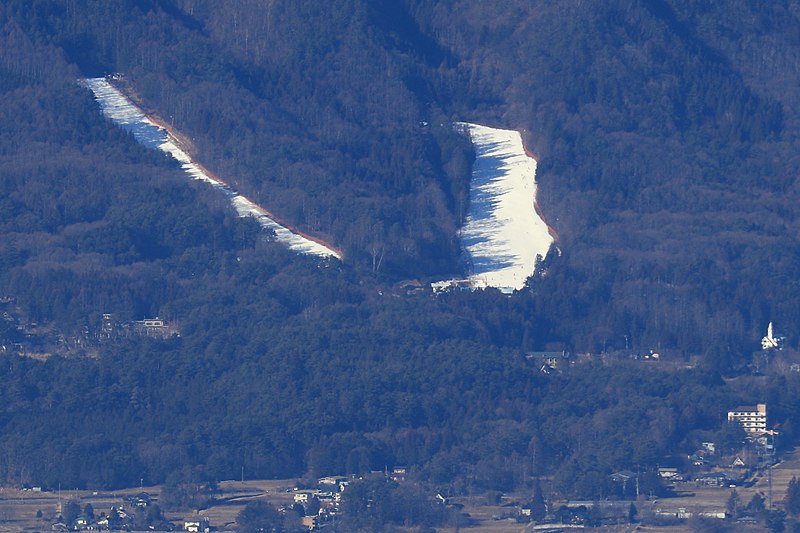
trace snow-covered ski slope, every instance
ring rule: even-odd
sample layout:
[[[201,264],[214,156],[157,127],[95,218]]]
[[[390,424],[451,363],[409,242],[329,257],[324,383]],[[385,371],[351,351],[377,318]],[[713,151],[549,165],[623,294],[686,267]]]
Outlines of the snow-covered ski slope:
[[[468,134],[477,153],[473,168],[470,190],[470,201],[465,224],[461,231],[462,244],[470,259],[468,286],[476,288],[494,287],[508,293],[523,288],[527,278],[534,273],[537,257],[544,258],[554,240],[546,223],[536,212],[536,161],[526,154],[520,133],[516,131],[498,129],[471,123],[457,123],[456,127]],[[433,288],[442,288],[458,281],[437,283]]]
[[[168,153],[179,162],[184,170],[191,178],[206,182],[227,196],[240,217],[250,216],[255,217],[263,228],[274,231],[276,236],[276,240],[295,252],[323,257],[333,257],[342,260],[341,253],[322,242],[298,233],[275,221],[267,211],[233,189],[193,160],[166,129],[156,123],[105,78],[92,78],[84,80],[85,84],[94,94],[104,115],[121,127],[132,132],[137,141],[147,147]]]

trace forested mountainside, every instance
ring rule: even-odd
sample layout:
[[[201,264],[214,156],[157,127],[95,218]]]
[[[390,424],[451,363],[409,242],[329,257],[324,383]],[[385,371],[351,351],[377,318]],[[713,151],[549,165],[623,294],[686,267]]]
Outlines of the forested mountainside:
[[[525,2],[508,2],[501,6],[467,1],[437,4],[421,18],[456,56],[473,92],[490,95],[503,104],[492,109],[506,125],[526,129],[531,147],[539,155],[540,204],[562,239],[563,258],[538,291],[537,302],[555,320],[553,333],[590,349],[625,347],[625,334],[635,345],[667,345],[703,355],[724,367],[735,364],[770,319],[778,320],[787,331],[797,330],[797,244],[795,238],[798,154],[797,106],[787,105],[795,95],[796,69],[787,68],[799,51],[792,3],[745,3],[707,8],[688,2],[557,3],[529,9]]]
[[[271,208],[279,217],[308,232],[334,240],[353,264],[374,265],[375,272],[397,278],[446,273],[458,268],[459,244],[455,235],[457,211],[464,209],[471,161],[468,141],[454,133],[446,117],[428,95],[428,71],[433,70],[414,49],[399,53],[384,32],[377,32],[375,17],[390,16],[383,5],[364,2],[282,5],[242,2],[226,3],[115,2],[81,5],[44,2],[26,22],[37,32],[53,32],[71,61],[93,73],[123,72],[146,104],[177,129],[188,134],[207,165],[248,197]],[[445,55],[425,50],[436,67]],[[20,2],[20,18],[31,13],[31,4]]]
[[[562,239],[565,256],[538,296],[556,325],[551,336],[581,350],[624,346],[625,335],[640,347],[659,345],[708,355],[727,368],[743,353],[717,353],[720,342],[733,346],[758,337],[770,319],[789,331],[798,330],[793,264],[796,252],[791,236],[797,124],[790,65],[798,51],[790,4],[746,4],[706,11],[689,3],[620,2],[607,5],[564,4],[532,8],[527,2],[507,2],[502,6],[473,2],[353,2],[321,6],[242,2],[190,2],[50,6],[29,23],[38,31],[54,30],[69,59],[90,72],[123,71],[148,106],[190,136],[209,167],[234,180],[234,185],[301,229],[333,240],[358,265],[390,280],[436,276],[460,269],[456,231],[465,210],[471,156],[467,142],[448,127],[454,117],[524,129],[530,149],[540,155],[541,206]]]
[[[767,400],[771,424],[781,425],[780,447],[798,439],[800,374],[789,372],[800,329],[797,226],[798,71],[792,68],[800,47],[794,3],[734,1],[716,9],[679,1],[549,2],[390,1],[8,0],[0,5],[0,292],[1,298],[0,478],[6,483],[99,487],[236,478],[244,467],[248,477],[360,473],[393,465],[407,465],[419,480],[451,493],[511,489],[547,475],[559,495],[590,497],[621,493],[608,474],[621,469],[642,470],[657,493],[656,465],[681,461],[707,439],[734,450],[742,437],[723,423],[729,407]],[[450,126],[457,119],[520,130],[539,161],[540,205],[561,239],[546,272],[510,298],[497,293],[409,294],[395,283],[459,273],[463,267],[457,233],[467,202],[473,150]],[[346,252],[343,263],[294,255],[268,239],[253,220],[237,218],[225,199],[199,183],[187,182],[175,161],[141,146],[103,117],[79,78],[120,72],[139,103],[189,137],[195,156],[240,191],[305,231],[329,239]],[[548,374],[525,353],[555,347],[589,355],[584,363]],[[788,337],[786,350],[766,360],[751,357],[770,319]],[[156,316],[166,319],[180,335],[156,339],[136,332],[133,321]],[[664,354],[659,364],[647,365],[627,358],[654,349]],[[603,365],[600,353],[615,351],[623,360]]]

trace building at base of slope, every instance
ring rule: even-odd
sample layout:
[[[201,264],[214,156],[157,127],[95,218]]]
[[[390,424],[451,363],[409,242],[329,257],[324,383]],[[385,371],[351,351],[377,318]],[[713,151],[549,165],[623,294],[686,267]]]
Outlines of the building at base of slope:
[[[767,409],[766,404],[758,404],[755,406],[740,406],[733,410],[728,412],[728,421],[739,423],[747,434],[749,436],[756,436],[768,433],[767,426]]]

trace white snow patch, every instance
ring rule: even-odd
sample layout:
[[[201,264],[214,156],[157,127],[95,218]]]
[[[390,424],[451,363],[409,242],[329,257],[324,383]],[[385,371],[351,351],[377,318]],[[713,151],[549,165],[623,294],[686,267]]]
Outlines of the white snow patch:
[[[268,212],[247,198],[239,194],[227,184],[212,175],[192,159],[179,145],[167,130],[157,124],[123,94],[104,78],[94,78],[84,80],[85,85],[92,91],[104,114],[122,128],[132,132],[137,141],[149,148],[157,149],[169,154],[180,163],[184,171],[193,179],[206,182],[226,195],[240,217],[252,216],[256,218],[262,227],[275,232],[276,240],[295,252],[323,257],[334,257],[341,260],[341,254],[329,246],[294,232],[271,218]]]
[[[534,273],[538,256],[544,259],[554,240],[545,222],[536,211],[536,161],[526,154],[520,133],[516,131],[498,129],[471,123],[459,123],[455,125],[468,133],[476,151],[476,159],[473,167],[468,212],[465,224],[461,231],[462,244],[471,261],[467,280],[452,280],[433,284],[436,291],[449,286],[479,288],[493,287],[509,293],[524,287],[526,279]]]

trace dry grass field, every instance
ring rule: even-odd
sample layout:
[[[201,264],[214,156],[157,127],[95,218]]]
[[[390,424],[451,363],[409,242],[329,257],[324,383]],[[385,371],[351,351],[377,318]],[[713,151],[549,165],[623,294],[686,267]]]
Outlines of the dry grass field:
[[[676,511],[681,508],[703,512],[724,511],[729,497],[734,488],[728,487],[697,487],[690,483],[685,485],[680,490],[687,492],[686,496],[661,500],[654,504],[654,508],[659,508],[665,511]],[[772,468],[772,501],[774,508],[783,509],[782,501],[786,492],[789,482],[794,475],[800,478],[800,449],[796,449],[791,453],[786,455],[782,461]],[[769,502],[770,491],[769,484],[769,477],[766,473],[756,477],[756,483],[751,487],[735,487],[741,501],[746,505],[755,494],[760,494]]]
[[[235,481],[226,481],[219,484],[221,493],[218,497],[219,504],[203,511],[202,514],[210,519],[210,523],[221,530],[227,529],[232,530],[238,513],[251,501],[259,499],[265,500],[274,505],[292,504],[294,495],[292,489],[297,486],[295,478],[288,480],[258,480],[241,482]]]
[[[17,533],[21,532],[50,531],[59,508],[59,502],[78,501],[83,509],[90,502],[96,514],[103,512],[108,513],[112,507],[122,507],[126,496],[131,496],[143,491],[151,495],[157,503],[161,488],[157,486],[150,487],[146,486],[117,491],[99,492],[91,491],[63,490],[59,492],[38,492],[24,491],[17,488],[0,488],[0,533]],[[260,480],[243,482],[228,481],[219,483],[220,493],[217,497],[220,503],[199,513],[209,518],[212,525],[223,531],[232,529],[236,516],[248,502],[254,499],[265,499],[274,504],[288,503],[293,500],[293,494],[286,491],[295,486],[295,480]],[[192,518],[193,514],[166,513],[167,518],[182,529],[184,521]],[[42,515],[41,519],[37,519],[37,511],[41,511]]]
[[[104,492],[67,490],[63,489],[59,492],[34,492],[21,490],[17,488],[0,488],[0,533],[5,533],[29,531],[51,531],[51,526],[59,510],[59,503],[74,500],[79,501],[82,508],[90,502],[96,514],[103,512],[108,513],[112,506],[120,507],[126,496],[137,494],[143,490],[158,492],[152,487],[141,488]],[[41,511],[42,515],[41,519],[37,519],[37,511]]]

